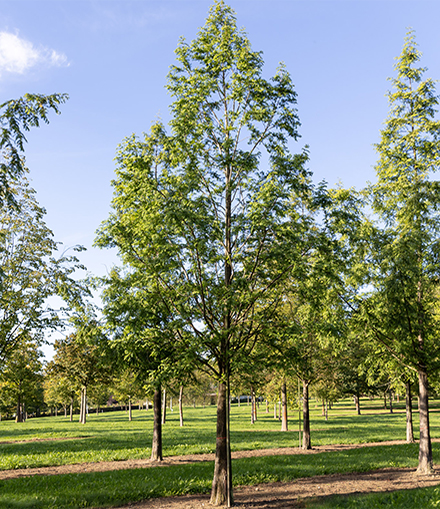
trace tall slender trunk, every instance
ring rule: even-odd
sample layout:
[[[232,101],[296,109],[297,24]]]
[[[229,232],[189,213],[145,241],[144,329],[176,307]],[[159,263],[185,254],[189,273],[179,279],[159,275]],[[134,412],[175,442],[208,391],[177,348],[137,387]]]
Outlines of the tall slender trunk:
[[[417,472],[421,474],[431,474],[433,470],[432,448],[430,435],[429,414],[428,391],[428,378],[426,368],[420,366],[418,371],[419,385],[420,415],[419,413],[420,425],[419,458]]]
[[[392,391],[390,388],[389,393],[389,401],[390,409],[390,413],[393,413],[393,408],[392,395]]]
[[[82,424],[86,424],[86,416],[87,396],[87,387],[83,386],[81,390],[81,394],[80,413],[80,423]]]
[[[288,424],[287,403],[287,392],[285,379],[282,384],[281,391],[282,413],[282,420],[281,431],[288,431]]]
[[[302,449],[312,449],[312,442],[310,436],[310,420],[309,397],[309,383],[307,380],[303,380],[303,440]]]
[[[218,391],[217,416],[217,429],[216,448],[214,472],[210,503],[214,505],[226,505],[229,507],[232,503],[232,477],[230,469],[231,464],[230,457],[230,445],[227,439],[228,430],[227,400],[227,384],[220,381]],[[228,502],[228,496],[230,501]]]
[[[162,410],[162,424],[165,424],[166,422],[166,405],[167,397],[166,388],[164,388],[163,391]]]
[[[256,403],[255,392],[253,387],[251,384],[251,424],[254,424],[256,421]]]
[[[155,389],[153,397],[153,410],[154,414],[153,435],[152,447],[151,460],[156,461],[162,461],[163,458],[162,453],[162,430],[161,407],[161,388],[160,386]]]
[[[309,391],[308,393],[309,382],[303,379],[303,438],[302,449],[312,449],[311,443],[310,424],[309,399]]]
[[[132,403],[131,398],[130,396],[128,401],[129,411],[129,421],[132,421]]]
[[[412,414],[412,403],[411,384],[410,380],[406,380],[406,396],[405,400],[406,404],[406,441],[409,443],[414,443],[413,423]]]
[[[179,395],[179,411],[180,427],[183,427],[183,389],[183,385],[180,386]]]
[[[73,395],[71,395],[70,408],[69,413],[70,411],[70,422],[73,422],[73,409],[74,399]]]

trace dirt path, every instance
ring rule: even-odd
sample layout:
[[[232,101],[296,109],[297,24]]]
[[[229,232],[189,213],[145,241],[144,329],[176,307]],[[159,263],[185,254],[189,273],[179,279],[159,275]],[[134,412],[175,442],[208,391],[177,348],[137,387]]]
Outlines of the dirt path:
[[[234,490],[235,505],[243,509],[251,508],[266,509],[286,509],[303,507],[301,499],[309,497],[319,497],[337,494],[347,494],[390,491],[430,486],[440,484],[440,468],[436,468],[434,475],[426,476],[416,475],[414,469],[388,469],[364,473],[338,474],[299,479],[286,483],[273,483],[247,487],[239,487]],[[4,471],[0,471],[0,479],[6,479],[37,475],[51,475],[154,467],[214,460],[214,454],[189,455],[166,457],[162,463],[153,462],[148,459],[78,464]],[[318,446],[308,451],[297,448],[283,448],[233,452],[231,457],[236,458],[275,455],[310,454],[384,445],[404,444],[404,440],[375,443],[361,444]],[[209,507],[209,495],[190,495],[192,496],[172,497],[151,500],[127,505],[123,509],[200,509]]]

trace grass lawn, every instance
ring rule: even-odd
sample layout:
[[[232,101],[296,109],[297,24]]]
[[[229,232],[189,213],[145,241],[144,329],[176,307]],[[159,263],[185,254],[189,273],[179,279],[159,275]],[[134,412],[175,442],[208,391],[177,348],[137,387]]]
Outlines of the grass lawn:
[[[0,422],[0,470],[94,461],[148,458],[151,452],[152,424],[152,411],[134,411],[134,419],[130,423],[125,412],[90,414],[87,424],[71,423],[64,417],[31,419],[21,425],[10,421]],[[35,508],[105,507],[153,497],[209,491],[213,472],[213,463],[207,463],[133,470],[13,479],[2,482],[0,486],[0,508],[30,507]],[[354,471],[366,471],[378,468],[402,466],[415,467],[417,463],[417,445],[395,445],[318,454],[311,456],[286,456],[240,459],[233,462],[234,484],[254,484],[262,482],[285,481],[305,476]],[[326,422],[321,415],[321,409],[312,404],[311,413],[312,444],[363,443],[405,438],[405,417],[403,403],[395,406],[393,415],[384,411],[380,400],[362,400],[362,415],[356,415],[353,404],[347,400],[334,405]],[[250,425],[250,408],[242,403],[241,407],[233,406],[231,413],[231,440],[233,450],[297,446],[298,442],[298,423],[293,415],[289,423],[289,432],[280,432],[280,423],[273,418],[273,408],[266,414],[264,405],[260,405],[258,421],[255,425]],[[164,455],[215,452],[215,407],[197,408],[185,407],[185,427],[179,428],[178,413],[168,411],[167,422],[163,429]],[[440,402],[432,402],[432,438],[440,437]],[[335,504],[321,507],[355,507],[341,504],[352,503],[352,498],[329,501]],[[427,488],[419,491],[440,500],[435,490]],[[440,444],[433,444],[434,460],[440,456]],[[377,507],[376,501],[370,505],[360,505],[356,501],[356,507]],[[409,502],[405,505],[393,504],[388,507],[412,507]],[[418,425],[415,412],[415,430]],[[432,507],[424,504],[417,507]]]

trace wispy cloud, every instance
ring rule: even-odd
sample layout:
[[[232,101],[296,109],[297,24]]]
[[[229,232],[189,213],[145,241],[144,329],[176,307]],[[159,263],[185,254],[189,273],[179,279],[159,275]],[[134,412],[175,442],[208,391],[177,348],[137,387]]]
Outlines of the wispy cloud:
[[[24,39],[13,33],[2,31],[0,34],[0,76],[6,73],[23,74],[37,65],[56,66],[64,66],[69,65],[66,55],[45,47],[35,47],[31,42]]]

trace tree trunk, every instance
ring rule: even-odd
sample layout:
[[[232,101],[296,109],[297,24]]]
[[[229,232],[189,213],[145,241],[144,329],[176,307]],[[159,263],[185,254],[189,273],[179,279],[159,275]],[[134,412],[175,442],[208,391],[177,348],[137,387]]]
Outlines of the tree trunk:
[[[255,393],[253,386],[251,386],[251,424],[253,424],[256,422],[257,418],[256,402]]]
[[[429,416],[428,389],[428,380],[427,373],[425,368],[419,368],[418,374],[419,380],[419,390],[420,412],[419,418],[420,420],[420,430],[419,453],[419,462],[417,470],[417,473],[422,474],[429,474],[433,473],[433,469],[432,448],[430,435]]]
[[[161,407],[161,386],[155,389],[153,397],[154,424],[153,431],[152,451],[151,458],[152,461],[162,461],[163,458],[162,453],[162,430]]]
[[[183,427],[183,385],[180,386],[179,395],[179,411],[180,427]]]
[[[278,418],[277,411],[277,402],[274,402],[274,419],[276,420]]]
[[[162,424],[163,426],[166,422],[166,400],[167,396],[166,392],[166,388],[164,388],[163,391],[162,411]]]
[[[412,401],[411,386],[411,382],[408,380],[406,383],[406,441],[409,443],[414,443],[413,423],[412,414]]]
[[[70,409],[70,422],[73,422],[73,408],[74,400],[73,396],[71,396]]]
[[[86,386],[83,386],[81,390],[80,414],[80,418],[79,422],[82,424],[86,424],[86,415],[87,395],[87,390]]]
[[[309,394],[308,390],[309,382],[303,379],[303,438],[302,449],[310,449],[312,448],[311,444],[310,425],[309,399]]]
[[[288,424],[287,403],[287,394],[286,383],[284,380],[281,389],[282,414],[282,420],[281,431],[288,431]]]
[[[392,392],[390,388],[389,393],[389,399],[390,413],[393,413],[393,407],[392,396]]]
[[[129,411],[129,421],[132,421],[132,403],[131,398],[130,396],[128,401]]]
[[[229,441],[227,438],[228,431],[227,398],[227,386],[224,382],[220,382],[218,390],[217,417],[217,432],[214,476],[212,486],[210,503],[217,506],[226,505],[229,507],[232,503],[232,484],[230,446]]]
[[[355,404],[357,415],[361,415],[360,402],[360,398],[358,392],[354,397]],[[386,401],[386,398],[385,399]]]
[[[22,406],[21,401],[21,396],[19,393],[18,398],[16,414],[16,422],[19,423],[23,422]]]

